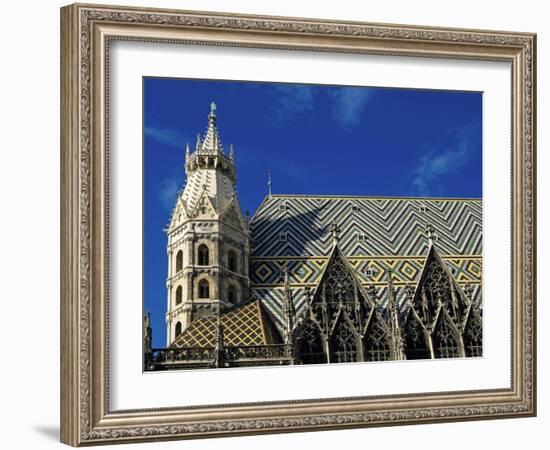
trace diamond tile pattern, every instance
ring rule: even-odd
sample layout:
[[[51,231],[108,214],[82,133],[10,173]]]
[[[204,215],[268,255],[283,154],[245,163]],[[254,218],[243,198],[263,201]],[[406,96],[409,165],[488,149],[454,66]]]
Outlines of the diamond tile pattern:
[[[274,325],[258,300],[251,302],[222,313],[221,318],[225,346],[236,346],[265,345],[281,343],[281,339]],[[193,321],[189,327],[173,342],[172,346],[188,348],[199,347],[214,347],[216,343],[217,327],[217,317],[203,317]]]

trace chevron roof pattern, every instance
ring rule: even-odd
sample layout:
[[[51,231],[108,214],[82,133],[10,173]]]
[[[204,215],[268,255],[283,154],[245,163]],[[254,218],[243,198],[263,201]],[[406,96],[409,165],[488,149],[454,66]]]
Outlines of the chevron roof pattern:
[[[254,257],[271,256],[327,256],[331,248],[330,224],[335,223],[341,228],[339,244],[345,255],[361,256],[378,255],[390,256],[425,255],[428,247],[424,227],[429,223],[435,228],[439,253],[454,255],[481,255],[482,203],[480,199],[467,199],[344,197],[284,196],[273,195],[265,198],[251,222],[251,233]],[[280,240],[280,233],[288,233],[286,241]]]
[[[340,227],[339,246],[365,286],[371,285],[377,288],[377,296],[382,304],[385,300],[386,283],[384,276],[387,269],[392,267],[395,287],[417,284],[428,249],[428,241],[424,230],[429,223],[435,230],[435,246],[459,284],[472,286],[476,303],[481,304],[482,254],[482,199],[365,197],[337,196],[274,195],[265,198],[251,221],[251,258],[250,273],[252,294],[264,303],[276,319],[280,327],[283,322],[282,307],[283,291],[282,268],[287,265],[298,314],[304,304],[303,288],[316,286],[326,265],[329,253],[332,248],[331,224],[336,223]],[[403,290],[398,290],[398,302],[404,300]]]

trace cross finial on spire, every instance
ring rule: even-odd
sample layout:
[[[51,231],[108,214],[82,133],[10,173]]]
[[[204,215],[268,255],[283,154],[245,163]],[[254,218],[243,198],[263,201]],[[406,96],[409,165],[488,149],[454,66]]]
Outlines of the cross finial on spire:
[[[434,227],[430,224],[428,222],[425,229],[427,238],[430,245],[433,245],[435,236],[435,232]]]
[[[335,244],[337,243],[339,239],[340,228],[334,221],[331,225],[330,229],[332,236],[334,245]]]
[[[210,110],[209,119],[210,123],[215,123],[216,121],[216,113],[217,107],[215,103],[216,102],[211,102],[210,106]]]

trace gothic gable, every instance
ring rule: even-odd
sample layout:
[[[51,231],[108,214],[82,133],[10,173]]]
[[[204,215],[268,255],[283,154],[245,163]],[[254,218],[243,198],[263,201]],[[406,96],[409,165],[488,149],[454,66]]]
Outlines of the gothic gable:
[[[334,333],[334,327],[341,314],[345,313],[349,321],[358,329],[362,329],[375,306],[374,302],[369,297],[359,282],[352,269],[339,249],[338,245],[335,245],[328,262],[315,291],[309,307],[327,337]]]
[[[443,260],[439,255],[434,245],[431,244],[425,260],[421,275],[412,301],[412,306],[424,325],[429,330],[434,325],[440,306],[445,304],[446,310],[456,324],[462,323],[464,319],[470,303],[466,296],[456,281]]]
[[[433,353],[435,358],[451,358],[464,356],[464,351],[463,344],[460,332],[450,315],[445,304],[441,304],[438,308],[431,332],[432,337]]]
[[[335,244],[319,283],[308,303],[302,320],[298,327],[298,351],[302,361],[329,362],[344,362],[392,359],[393,354],[390,331],[382,316],[377,309],[374,301],[361,285],[354,271],[336,244]]]
[[[383,361],[395,359],[393,356],[393,351],[391,343],[391,337],[389,328],[381,316],[375,311],[368,324],[364,337],[365,360],[370,361]]]
[[[219,217],[221,221],[233,227],[240,229],[241,231],[245,231],[245,221],[243,220],[238,202],[234,196],[229,199],[227,203],[219,213]]]
[[[205,190],[200,197],[197,203],[191,213],[191,217],[198,219],[214,219],[218,217],[217,211],[212,200]]]

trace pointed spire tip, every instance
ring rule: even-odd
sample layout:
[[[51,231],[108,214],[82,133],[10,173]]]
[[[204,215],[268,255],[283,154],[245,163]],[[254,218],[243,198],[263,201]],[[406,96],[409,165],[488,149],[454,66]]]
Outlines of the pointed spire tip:
[[[333,245],[335,245],[338,243],[339,239],[340,228],[335,221],[331,225],[330,229],[333,241]]]
[[[428,242],[430,246],[433,245],[435,238],[435,230],[433,226],[429,223],[426,226],[425,230],[427,238],[428,238]]]

